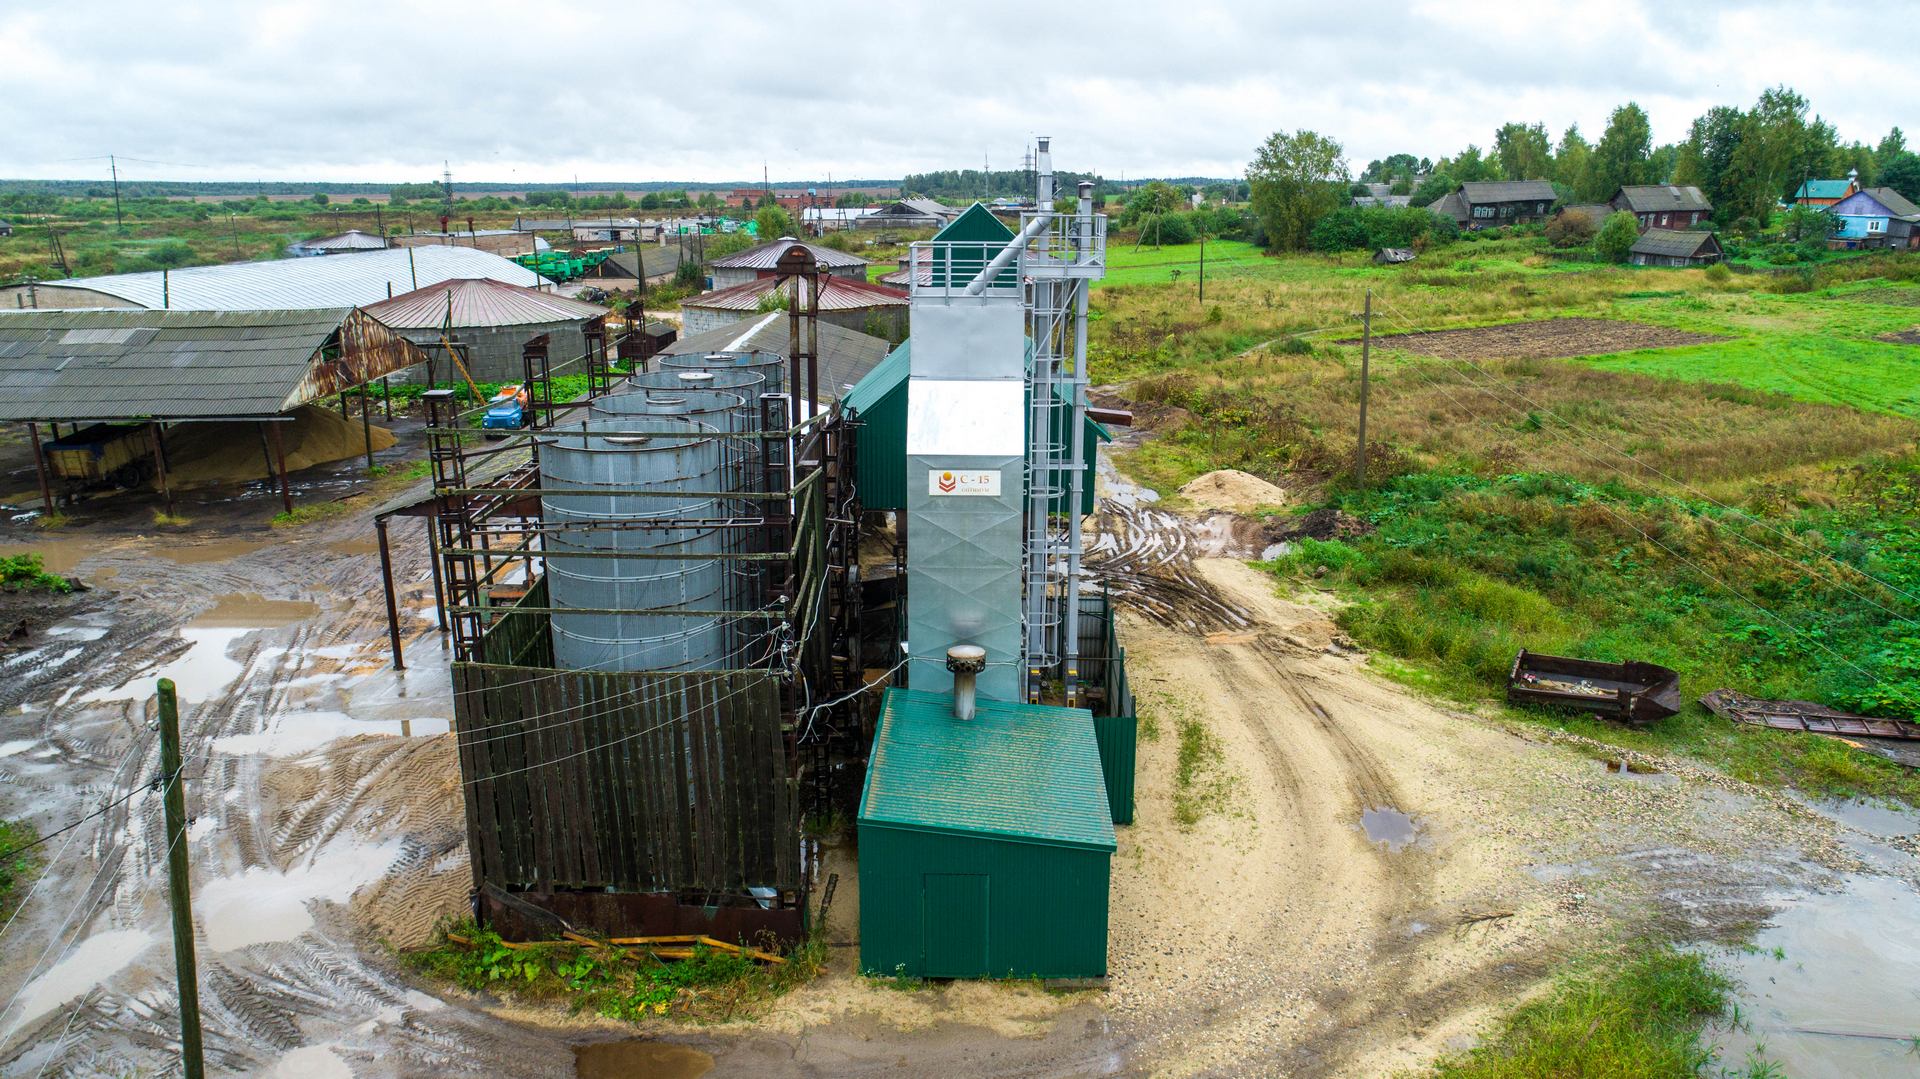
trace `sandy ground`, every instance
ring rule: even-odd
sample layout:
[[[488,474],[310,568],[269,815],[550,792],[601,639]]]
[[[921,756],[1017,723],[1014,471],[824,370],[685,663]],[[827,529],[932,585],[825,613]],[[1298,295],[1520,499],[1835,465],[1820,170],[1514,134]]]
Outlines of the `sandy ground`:
[[[1262,506],[1279,507],[1287,502],[1286,492],[1277,485],[1241,470],[1225,469],[1202,474],[1180,488],[1179,493],[1189,503],[1202,509],[1249,513]]]
[[[841,876],[829,925],[830,974],[744,1021],[698,1031],[659,1022],[637,1029],[412,982],[394,954],[464,905],[468,876],[444,655],[434,634],[424,544],[416,526],[395,532],[411,669],[388,671],[368,521],[356,513],[282,533],[263,527],[279,500],[265,489],[219,488],[185,503],[186,532],[146,535],[137,495],[48,541],[20,523],[0,533],[0,545],[31,544],[99,588],[43,616],[0,659],[0,810],[50,830],[124,794],[123,806],[48,846],[49,871],[0,938],[0,1075],[168,1072],[177,1053],[157,798],[137,791],[156,770],[146,697],[155,676],[176,677],[185,699],[191,849],[208,1060],[218,1073],[314,1076],[573,1075],[575,1047],[641,1036],[660,1048],[596,1058],[598,1069],[644,1063],[658,1074],[715,1075],[1380,1075],[1463,1043],[1579,947],[1652,926],[1707,940],[1737,934],[1764,915],[1779,888],[1863,867],[1840,837],[1846,825],[1783,797],[1677,762],[1635,756],[1640,773],[1607,772],[1601,748],[1537,727],[1514,729],[1435,705],[1382,678],[1333,630],[1324,601],[1284,597],[1241,561],[1258,531],[1219,513],[1201,521],[1166,512],[1110,474],[1092,560],[1121,596],[1133,679],[1158,736],[1141,744],[1138,823],[1120,831],[1114,876],[1110,989],[1070,994],[973,982],[905,990],[854,976],[858,894],[850,851],[835,849],[827,867]],[[1219,745],[1197,821],[1177,821],[1174,761],[1182,721],[1199,722]],[[300,478],[309,498],[355,483],[325,470]]]

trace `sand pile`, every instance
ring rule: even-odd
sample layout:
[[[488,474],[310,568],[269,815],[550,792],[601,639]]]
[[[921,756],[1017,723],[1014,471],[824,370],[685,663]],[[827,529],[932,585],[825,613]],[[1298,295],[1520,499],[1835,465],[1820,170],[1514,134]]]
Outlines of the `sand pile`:
[[[1287,499],[1286,492],[1278,486],[1243,471],[1228,469],[1205,473],[1180,488],[1179,494],[1202,509],[1238,512],[1250,512],[1258,507],[1284,505]]]
[[[215,484],[261,480],[271,475],[260,425],[252,422],[188,423],[169,429],[167,436],[169,479],[175,485]],[[305,405],[291,413],[292,421],[278,421],[288,473],[365,453],[365,439],[357,416],[347,421],[335,411],[316,405]],[[392,446],[396,440],[389,430],[376,426],[371,428],[373,449],[378,451]]]

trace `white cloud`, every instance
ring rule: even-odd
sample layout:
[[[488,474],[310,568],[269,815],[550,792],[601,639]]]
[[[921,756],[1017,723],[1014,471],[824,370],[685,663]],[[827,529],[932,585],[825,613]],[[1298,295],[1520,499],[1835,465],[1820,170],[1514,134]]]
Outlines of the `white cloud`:
[[[1516,8],[1470,0],[1431,0],[1413,5],[1134,3],[1043,9],[1007,0],[936,6],[832,3],[800,9],[718,4],[648,5],[641,11],[570,2],[531,5],[492,0],[401,5],[361,0],[149,4],[112,0],[66,14],[50,8],[0,21],[0,86],[13,118],[0,133],[0,176],[71,177],[105,171],[85,157],[113,152],[130,159],[124,175],[152,178],[423,180],[449,160],[458,179],[501,181],[758,179],[763,160],[776,179],[891,177],[920,169],[1013,164],[1032,134],[1053,134],[1060,166],[1114,175],[1235,174],[1271,130],[1308,127],[1340,138],[1354,163],[1404,150],[1431,157],[1490,142],[1502,121],[1544,121],[1556,136],[1571,122],[1596,138],[1611,108],[1632,98],[1650,111],[1657,141],[1681,139],[1691,119],[1713,104],[1749,104],[1767,84],[1792,84],[1848,139],[1878,140],[1920,88],[1911,66],[1806,28],[1841,24],[1854,7],[1829,0],[1682,5],[1646,0],[1570,0]]]

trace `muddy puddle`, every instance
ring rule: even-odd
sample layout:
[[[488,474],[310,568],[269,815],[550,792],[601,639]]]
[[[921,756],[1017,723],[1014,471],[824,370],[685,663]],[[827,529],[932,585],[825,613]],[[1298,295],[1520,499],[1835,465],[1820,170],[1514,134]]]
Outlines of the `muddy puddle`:
[[[61,575],[74,575],[82,563],[105,552],[109,545],[97,539],[47,536],[30,543],[0,544],[0,557],[13,557],[29,553],[39,554],[45,571]]]
[[[1616,779],[1659,787],[1674,786],[1680,782],[1679,777],[1638,762],[1620,759],[1604,758],[1598,762],[1604,771],[1610,776]]]
[[[260,629],[291,625],[307,620],[320,612],[316,603],[299,600],[273,600],[249,593],[233,593],[218,597],[213,608],[194,618],[188,625],[196,627],[218,627]]]
[[[1920,1075],[1920,918],[1920,859],[1894,843],[1920,834],[1920,812],[1876,803],[1815,801],[1809,807],[1842,825],[1842,841],[1877,872],[1844,875],[1822,890],[1776,897],[1777,909],[1747,948],[1726,953],[1720,966],[1743,984],[1737,996],[1746,1027],[1716,1032],[1725,1066],[1744,1066],[1750,1059],[1770,1062],[1797,1079],[1847,1079]]]
[[[1373,807],[1362,810],[1360,826],[1367,836],[1368,843],[1384,846],[1389,853],[1400,853],[1409,847],[1421,842],[1424,837],[1424,825],[1412,815],[1390,807]]]
[[[696,1079],[713,1071],[716,1062],[711,1055],[689,1047],[642,1040],[597,1043],[575,1047],[576,1076],[581,1079]]]
[[[154,552],[176,563],[187,565],[207,564],[227,561],[253,553],[267,547],[270,540],[244,540],[232,539],[204,543],[182,544],[160,544],[154,548]]]

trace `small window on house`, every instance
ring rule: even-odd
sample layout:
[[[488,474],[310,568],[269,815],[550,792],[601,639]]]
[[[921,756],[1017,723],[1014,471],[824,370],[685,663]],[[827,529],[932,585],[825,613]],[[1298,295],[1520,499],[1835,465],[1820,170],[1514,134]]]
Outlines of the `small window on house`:
[[[1660,215],[1660,223],[1663,227],[1669,223],[1669,215],[1664,213]]]
[[[1878,220],[1869,220],[1867,223],[1867,231],[1871,233],[1876,233],[1882,231],[1885,222]]]

